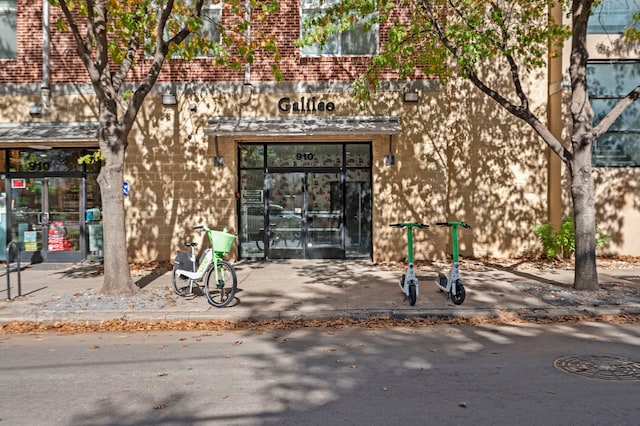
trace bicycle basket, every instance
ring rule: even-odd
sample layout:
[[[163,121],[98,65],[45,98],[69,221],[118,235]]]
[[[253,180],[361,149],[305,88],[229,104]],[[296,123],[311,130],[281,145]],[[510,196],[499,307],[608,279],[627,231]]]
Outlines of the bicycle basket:
[[[219,231],[211,231],[211,239],[213,247],[214,252],[219,253],[226,253],[230,251],[236,239],[235,235]]]

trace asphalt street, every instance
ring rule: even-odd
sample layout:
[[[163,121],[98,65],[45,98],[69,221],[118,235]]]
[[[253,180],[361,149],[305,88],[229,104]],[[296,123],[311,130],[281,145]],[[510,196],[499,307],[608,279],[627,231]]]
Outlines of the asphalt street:
[[[584,322],[551,324],[518,323],[498,325],[367,328],[360,327],[340,328],[260,329],[236,331],[180,331],[163,332],[60,334],[46,333],[0,335],[1,371],[0,400],[0,424],[9,425],[387,425],[391,424],[422,425],[636,425],[640,414],[637,396],[640,392],[640,330],[636,324]],[[562,369],[569,359],[577,359],[576,370]]]

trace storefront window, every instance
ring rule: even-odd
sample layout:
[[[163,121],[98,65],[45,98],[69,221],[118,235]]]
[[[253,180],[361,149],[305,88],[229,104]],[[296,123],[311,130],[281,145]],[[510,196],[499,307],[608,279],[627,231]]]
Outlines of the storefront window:
[[[346,144],[346,163],[347,167],[371,167],[371,161],[370,146],[367,144]]]
[[[12,154],[10,162],[10,171],[15,172],[69,172],[82,170],[82,165],[78,163],[78,159],[84,154],[84,150],[32,150],[21,150],[17,156]]]
[[[342,150],[342,144],[287,144],[275,145],[268,145],[267,152],[267,167],[341,167],[343,163]]]
[[[5,198],[0,197],[0,242],[15,241],[19,248],[21,261],[42,262],[56,262],[79,261],[86,257],[98,257],[102,255],[102,229],[101,198],[97,179],[101,164],[99,162],[87,165],[78,163],[79,158],[96,149],[51,149],[28,149],[2,150],[2,155],[9,160],[1,164],[8,164],[8,171],[2,173],[4,178],[2,182],[7,189],[1,193]]]
[[[241,231],[240,240],[242,247],[242,252],[245,257],[264,257],[264,248],[263,244],[264,236],[265,222],[264,193],[263,189],[264,183],[264,171],[261,167],[259,170],[242,170],[240,173],[240,227]]]
[[[258,145],[242,145],[240,148],[240,167],[243,168],[264,168],[264,153],[265,149],[263,143]]]

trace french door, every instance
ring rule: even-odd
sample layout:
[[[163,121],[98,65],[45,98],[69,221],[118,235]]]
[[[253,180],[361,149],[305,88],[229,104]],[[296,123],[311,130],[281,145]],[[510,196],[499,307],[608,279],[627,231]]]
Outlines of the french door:
[[[341,176],[340,171],[310,171],[308,172],[284,172],[268,173],[265,178],[267,205],[265,244],[265,255],[269,258],[344,258],[344,249],[342,233],[343,227],[343,210]]]

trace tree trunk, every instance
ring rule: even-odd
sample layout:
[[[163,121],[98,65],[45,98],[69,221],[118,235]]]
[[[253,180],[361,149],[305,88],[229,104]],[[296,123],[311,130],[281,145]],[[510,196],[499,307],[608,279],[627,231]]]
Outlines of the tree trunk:
[[[596,236],[596,229],[594,195],[594,187],[591,163],[591,152],[592,144],[584,144],[576,151],[570,165],[571,171],[571,193],[574,207],[575,229],[575,266],[574,289],[579,290],[599,290],[596,263],[595,248]]]
[[[138,290],[131,276],[128,260],[125,220],[124,198],[122,185],[124,180],[124,154],[127,136],[121,131],[121,127],[116,120],[116,115],[101,108],[100,117],[99,144],[105,159],[105,163],[98,177],[102,199],[104,243],[104,279],[101,293],[112,295],[131,295]]]
[[[575,232],[575,268],[574,289],[579,290],[595,290],[599,288],[597,275],[595,253],[595,236],[596,232],[594,190],[592,171],[592,148],[595,137],[593,130],[593,110],[589,100],[587,86],[587,72],[588,50],[586,42],[587,34],[587,24],[591,12],[593,0],[573,0],[572,5],[572,40],[569,71],[572,89],[571,110],[573,126],[571,142],[573,149],[573,154],[568,160],[571,176],[571,192],[574,206]]]

